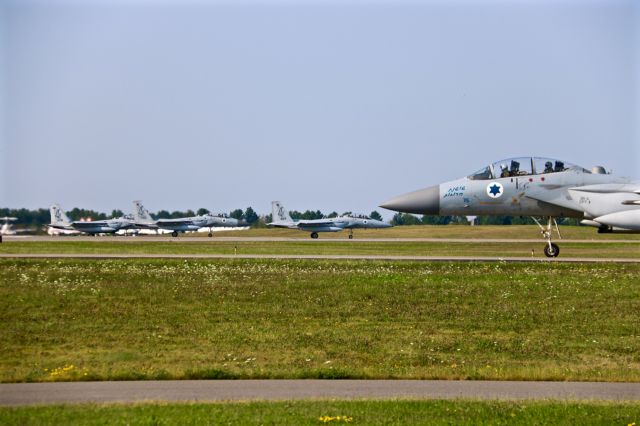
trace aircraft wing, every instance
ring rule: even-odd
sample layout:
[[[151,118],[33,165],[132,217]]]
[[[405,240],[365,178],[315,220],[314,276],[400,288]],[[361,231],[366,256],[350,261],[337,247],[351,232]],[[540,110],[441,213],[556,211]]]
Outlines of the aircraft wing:
[[[158,225],[156,223],[150,222],[135,222],[134,221],[133,226],[138,228],[141,229],[150,229],[155,230],[153,229],[158,229]]]
[[[49,228],[57,229],[62,230],[76,230],[71,225],[53,224],[46,224],[45,226]]]
[[[335,224],[335,222],[330,220],[316,219],[318,220],[301,220],[297,222],[296,223],[297,227],[314,226],[330,226],[334,224]]]
[[[568,191],[572,187],[565,185],[543,184],[532,188],[527,189],[525,193],[526,197],[545,203],[581,212],[583,211],[578,208],[578,203],[571,198]]]
[[[13,232],[18,233],[28,233],[37,231],[37,229],[33,228],[29,228],[23,229],[25,228],[21,228],[19,229],[12,229]]]
[[[187,218],[178,218],[174,219],[160,219],[155,222],[159,226],[170,226],[185,225],[189,225],[194,224],[194,220]]]
[[[73,221],[71,225],[76,229],[81,229],[92,228],[96,226],[101,226],[105,225],[104,221]]]
[[[282,228],[286,228],[293,229],[297,228],[296,224],[292,222],[271,222],[266,225],[268,226]]]
[[[526,191],[526,197],[547,203],[578,211],[584,211],[585,207],[580,200],[580,193],[586,196],[590,194],[629,194],[640,195],[640,184],[634,183],[631,184],[613,183],[608,184],[600,184],[580,186],[579,187],[548,184],[531,188]],[[631,199],[627,201],[622,201],[622,204],[638,204],[636,200]]]
[[[583,192],[598,193],[606,194],[609,193],[631,193],[640,194],[640,184],[635,183],[633,184],[601,184],[578,187],[571,188],[571,190]]]

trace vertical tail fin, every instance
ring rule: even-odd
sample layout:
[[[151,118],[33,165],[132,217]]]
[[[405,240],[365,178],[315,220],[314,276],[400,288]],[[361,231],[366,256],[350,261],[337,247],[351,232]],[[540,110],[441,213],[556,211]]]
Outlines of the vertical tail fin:
[[[50,207],[51,223],[53,225],[58,225],[65,226],[70,224],[71,222],[68,217],[58,204],[54,204]]]
[[[139,222],[149,222],[153,221],[153,220],[147,209],[143,206],[141,200],[133,200],[133,213],[134,221]]]
[[[289,214],[288,210],[286,210],[280,201],[272,201],[272,218],[273,222],[288,222],[286,221],[292,222],[291,216]]]

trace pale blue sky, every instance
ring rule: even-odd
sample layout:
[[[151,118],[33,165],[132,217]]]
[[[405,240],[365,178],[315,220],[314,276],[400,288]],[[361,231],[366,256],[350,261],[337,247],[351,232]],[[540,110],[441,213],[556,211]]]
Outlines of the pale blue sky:
[[[370,212],[391,196],[466,175],[495,160],[513,156],[534,155],[560,158],[589,168],[599,163],[621,174],[640,178],[640,6],[634,1],[300,1],[34,1],[0,1],[0,206],[36,208],[59,202],[68,209],[76,206],[106,211],[118,208],[129,212],[131,200],[140,198],[151,211],[206,207],[219,212],[248,206],[267,214],[271,200],[280,199],[288,208]]]

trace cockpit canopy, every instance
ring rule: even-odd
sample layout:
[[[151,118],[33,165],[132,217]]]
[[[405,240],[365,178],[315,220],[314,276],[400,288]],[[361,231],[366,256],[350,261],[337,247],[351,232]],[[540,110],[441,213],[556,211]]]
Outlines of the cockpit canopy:
[[[579,166],[559,160],[539,157],[522,157],[520,158],[512,158],[498,161],[468,176],[472,180],[487,180],[499,178],[524,176],[563,172],[569,170],[578,170],[584,173],[591,173],[591,172]]]
[[[215,213],[211,212],[204,215],[206,216],[222,218],[227,218],[231,217],[227,214],[225,213]]]
[[[370,219],[372,218],[365,214],[355,213],[348,212],[338,216],[341,217],[357,218],[359,219],[372,220]]]

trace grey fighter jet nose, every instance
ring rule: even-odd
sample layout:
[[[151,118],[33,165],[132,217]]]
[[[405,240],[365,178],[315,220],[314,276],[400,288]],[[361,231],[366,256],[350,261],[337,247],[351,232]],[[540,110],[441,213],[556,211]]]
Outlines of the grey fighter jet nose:
[[[400,212],[431,215],[435,215],[439,214],[440,208],[440,193],[439,186],[433,186],[398,196],[387,201],[379,206],[383,208]]]

